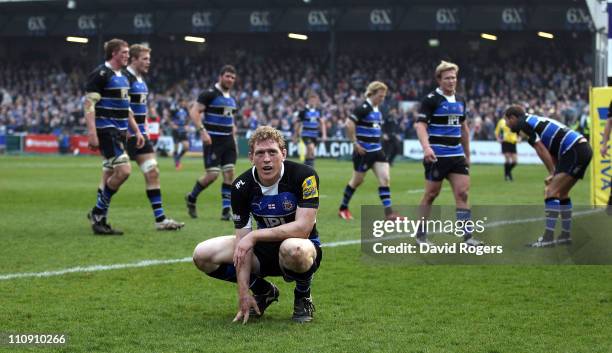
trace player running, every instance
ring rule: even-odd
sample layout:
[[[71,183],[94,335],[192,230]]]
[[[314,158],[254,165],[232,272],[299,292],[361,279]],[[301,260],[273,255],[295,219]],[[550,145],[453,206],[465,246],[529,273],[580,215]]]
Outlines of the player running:
[[[187,126],[189,122],[189,115],[187,102],[185,99],[181,99],[178,109],[172,115],[170,123],[172,130],[172,136],[174,144],[174,148],[173,157],[176,171],[182,169],[181,159],[188,150],[189,148],[189,141],[187,133]]]
[[[135,133],[135,146],[141,149],[144,145],[144,139],[137,125],[131,110],[129,93],[130,85],[125,68],[128,62],[129,54],[128,43],[120,39],[112,39],[104,44],[105,58],[105,63],[99,66],[89,74],[86,89],[86,99],[84,105],[85,116],[88,132],[88,146],[93,150],[99,149],[103,158],[102,169],[102,183],[98,190],[97,200],[96,204],[87,216],[91,223],[94,235],[123,235],[122,231],[113,228],[107,222],[107,215],[112,197],[131,174],[131,167],[129,158],[125,151],[127,142],[127,132],[128,124]]]
[[[130,106],[133,112],[139,131],[144,137],[145,140],[144,145],[140,148],[136,146],[137,141],[134,135],[134,131],[130,130],[131,135],[128,140],[127,150],[130,159],[137,162],[144,176],[145,180],[146,194],[152,207],[155,220],[155,228],[160,231],[167,230],[180,230],[184,225],[184,223],[176,221],[165,216],[162,199],[159,176],[159,170],[153,145],[149,139],[146,130],[147,102],[147,97],[149,92],[148,87],[142,76],[148,73],[150,62],[150,55],[151,49],[140,44],[135,44],[129,47],[129,60],[130,64],[127,68],[127,75],[130,85],[129,91],[130,99]]]
[[[569,192],[578,180],[582,179],[592,157],[592,151],[585,137],[553,119],[526,114],[524,109],[519,106],[510,106],[504,114],[508,127],[515,133],[521,133],[525,135],[529,144],[534,148],[550,174],[545,180],[547,186],[545,190],[545,202],[546,224],[544,234],[528,247],[551,247],[557,245],[570,245],[572,241],[571,237],[572,205]],[[562,231],[559,237],[555,240],[554,235],[555,226],[559,215],[561,219],[561,227]]]
[[[456,219],[461,222],[471,220],[471,211],[468,201],[468,194],[470,185],[469,168],[470,163],[469,130],[465,114],[465,103],[462,97],[456,95],[457,78],[459,67],[451,62],[441,61],[434,72],[439,87],[425,97],[422,102],[415,127],[419,141],[424,151],[425,189],[420,205],[421,216],[428,219],[432,204],[439,194],[444,179],[448,180],[452,188],[456,206]],[[469,227],[465,227],[463,241],[469,246],[481,246],[482,242],[472,237]],[[417,243],[429,243],[426,232],[420,229],[416,238]]]
[[[286,160],[287,152],[284,139],[278,130],[265,126],[257,129],[249,141],[249,158],[254,166],[237,178],[232,185],[231,201],[234,214],[235,236],[223,236],[207,240],[196,246],[193,257],[196,267],[211,277],[238,283],[239,311],[234,320],[246,323],[250,316],[260,317],[269,305],[279,298],[278,287],[263,278],[269,276],[282,276],[287,281],[295,281],[293,321],[308,322],[313,319],[314,306],[312,302],[310,285],[314,274],[319,267],[322,257],[319,238],[316,226],[316,218],[319,201],[319,180],[315,171],[307,166]],[[253,229],[253,222],[257,222],[257,229]]]
[[[206,173],[197,180],[191,192],[187,194],[185,198],[189,215],[193,218],[197,218],[196,204],[198,195],[218,178],[219,173],[223,170],[223,182],[221,187],[222,205],[222,213],[221,220],[229,221],[231,217],[231,184],[234,178],[234,168],[237,158],[237,143],[235,138],[236,128],[234,122],[234,115],[237,110],[236,102],[230,93],[236,79],[236,69],[230,65],[224,65],[221,70],[218,81],[212,88],[202,93],[193,104],[190,111],[190,116],[195,125],[197,131],[200,132],[203,145],[204,162]]]

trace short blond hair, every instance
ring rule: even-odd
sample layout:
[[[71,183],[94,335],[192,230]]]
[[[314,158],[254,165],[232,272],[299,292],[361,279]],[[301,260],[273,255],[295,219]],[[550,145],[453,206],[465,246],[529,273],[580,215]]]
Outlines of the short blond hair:
[[[442,60],[438,66],[436,67],[435,74],[436,79],[440,79],[441,77],[443,72],[454,70],[457,75],[459,71],[459,68],[457,64],[450,62]]]
[[[388,89],[388,88],[386,84],[380,81],[373,81],[367,86],[365,94],[366,97],[370,97],[375,94],[376,94],[377,91],[382,90],[387,93]]]
[[[280,131],[272,127],[268,126],[259,126],[255,131],[249,140],[249,149],[250,153],[253,153],[255,144],[268,140],[278,143],[279,147],[281,151],[286,149],[285,141]]]
[[[140,58],[141,53],[149,53],[151,52],[151,48],[142,44],[134,44],[129,47],[129,58],[130,62],[131,62]]]

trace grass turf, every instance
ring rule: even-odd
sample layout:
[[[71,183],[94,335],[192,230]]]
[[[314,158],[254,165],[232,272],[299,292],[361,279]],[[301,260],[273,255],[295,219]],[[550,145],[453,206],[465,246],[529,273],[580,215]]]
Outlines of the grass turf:
[[[269,308],[264,317],[245,326],[230,323],[236,311],[236,290],[231,284],[205,277],[189,262],[109,271],[77,273],[45,278],[25,278],[0,281],[0,332],[66,332],[70,343],[59,348],[0,346],[0,351],[127,352],[204,352],[235,351],[296,352],[398,351],[409,352],[603,352],[612,350],[609,329],[612,325],[612,268],[608,266],[434,266],[373,264],[362,260],[359,244],[326,248],[322,265],[313,282],[313,295],[317,309],[314,323],[299,326],[290,322],[293,285],[272,279],[281,289],[281,301]],[[174,171],[170,159],[160,159],[165,213],[188,224],[178,233],[163,233],[154,231],[152,213],[144,192],[144,180],[135,166],[131,178],[113,199],[109,221],[126,232],[125,237],[92,237],[84,213],[93,206],[100,167],[98,157],[0,157],[0,226],[3,242],[0,252],[0,274],[47,271],[87,265],[129,263],[147,259],[173,259],[189,257],[195,245],[204,239],[233,232],[232,224],[220,221],[220,182],[204,191],[198,203],[200,218],[191,221],[186,214],[183,198],[203,169],[199,159],[186,159],[183,171]],[[496,205],[505,204],[542,205],[542,182],[546,172],[542,166],[517,166],[514,183],[503,183],[502,166],[473,166],[470,199],[473,205]],[[352,166],[349,162],[317,160],[322,197],[317,226],[324,243],[359,238],[359,221],[341,222],[335,214]],[[419,163],[398,163],[392,170],[392,195],[395,204],[414,204],[419,201],[423,170]],[[357,219],[360,215],[358,204],[379,204],[374,177],[369,175],[350,203]],[[573,204],[588,204],[588,185],[583,180],[572,193]],[[446,185],[438,203],[452,205],[451,192]],[[246,160],[240,160],[237,172],[249,167]]]

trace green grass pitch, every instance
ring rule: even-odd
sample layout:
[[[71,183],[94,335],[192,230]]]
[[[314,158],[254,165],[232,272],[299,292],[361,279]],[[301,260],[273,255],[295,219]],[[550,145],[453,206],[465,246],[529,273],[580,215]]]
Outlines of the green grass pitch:
[[[231,323],[238,307],[235,286],[206,277],[188,262],[95,272],[81,272],[49,277],[0,279],[0,333],[68,333],[69,344],[59,347],[18,347],[0,344],[0,352],[220,352],[225,351],[276,352],[612,352],[612,266],[511,266],[389,265],[363,262],[359,244],[325,248],[322,265],[313,282],[313,297],[317,309],[314,322],[302,326],[291,322],[293,285],[274,278],[281,291],[281,300],[270,307],[263,318],[245,326]],[[205,239],[234,232],[231,223],[220,221],[220,182],[203,192],[198,204],[200,219],[189,220],[182,199],[202,171],[201,159],[186,159],[182,171],[174,171],[171,159],[160,159],[164,208],[168,216],[187,222],[184,230],[173,234],[154,231],[152,212],[144,192],[144,181],[138,168],[112,201],[110,222],[127,233],[122,237],[93,237],[84,214],[94,205],[101,161],[94,157],[68,157],[2,156],[0,162],[0,275],[60,270],[80,266],[123,264],[149,260],[189,258],[195,245]],[[320,177],[321,201],[317,225],[324,243],[360,238],[359,204],[379,205],[374,176],[369,175],[350,203],[357,219],[349,224],[338,219],[336,213],[342,192],[353,168],[349,161],[317,160],[317,169]],[[514,183],[503,183],[502,166],[475,165],[472,169],[471,203],[477,205],[529,204],[542,205],[544,167],[518,165]],[[423,184],[422,164],[399,162],[392,170],[392,196],[395,204],[417,204]],[[588,204],[588,181],[579,182],[572,195],[575,204]],[[451,191],[445,185],[438,204],[452,205]],[[240,160],[236,171],[246,170],[248,161]]]

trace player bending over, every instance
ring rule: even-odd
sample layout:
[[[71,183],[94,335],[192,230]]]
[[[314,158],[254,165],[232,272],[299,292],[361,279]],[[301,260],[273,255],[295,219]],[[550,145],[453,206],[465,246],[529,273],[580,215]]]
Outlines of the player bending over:
[[[514,132],[526,135],[528,143],[534,148],[548,170],[550,174],[544,181],[547,185],[545,193],[545,202],[546,224],[544,234],[528,247],[550,247],[557,245],[567,245],[571,244],[572,203],[568,193],[579,179],[582,179],[592,157],[592,151],[585,137],[567,127],[558,121],[543,117],[526,114],[523,108],[519,106],[511,106],[506,111],[504,116],[508,126]],[[561,234],[555,241],[554,232],[557,220],[561,216]]]

